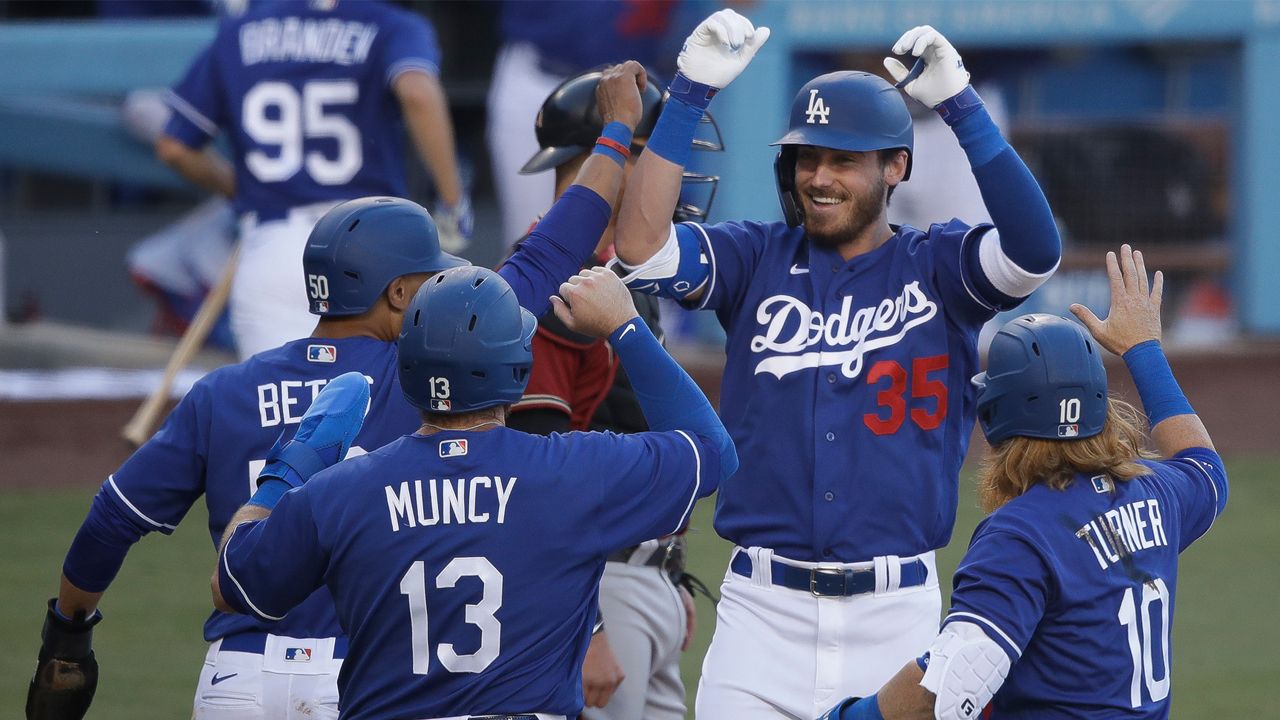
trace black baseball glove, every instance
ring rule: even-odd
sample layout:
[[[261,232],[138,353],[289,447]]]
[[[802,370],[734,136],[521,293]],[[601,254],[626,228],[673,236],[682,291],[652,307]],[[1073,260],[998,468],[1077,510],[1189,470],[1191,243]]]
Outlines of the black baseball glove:
[[[72,619],[67,619],[54,610],[56,599],[50,599],[42,633],[42,644],[35,673],[30,683],[26,706],[26,720],[80,720],[85,716],[94,696],[98,679],[98,667],[92,648],[92,631],[103,615],[97,611],[87,620],[83,612],[78,612]]]

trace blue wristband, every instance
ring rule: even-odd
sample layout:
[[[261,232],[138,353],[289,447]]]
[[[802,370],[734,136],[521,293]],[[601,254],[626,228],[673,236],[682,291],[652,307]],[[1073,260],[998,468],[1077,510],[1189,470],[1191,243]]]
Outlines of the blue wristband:
[[[1134,346],[1124,353],[1123,358],[1129,370],[1152,428],[1170,417],[1188,414],[1194,414],[1194,410],[1178,385],[1158,340],[1150,340]]]
[[[694,82],[678,72],[668,89],[669,95],[654,129],[651,133],[646,148],[663,158],[682,167],[688,164],[697,127],[707,106],[718,90],[710,86]]]
[[[878,705],[878,697],[874,694],[860,700],[842,714],[841,720],[885,720]]]
[[[712,86],[696,82],[679,72],[678,71],[668,87],[669,98],[678,100],[704,111],[717,93],[719,89]]]
[[[247,503],[271,510],[276,506],[285,493],[294,488],[287,482],[277,478],[269,478],[262,481],[257,490]]]
[[[952,97],[937,105],[934,109],[947,124],[952,126],[985,105],[972,85],[967,85],[964,89]]]
[[[593,150],[593,154],[599,154],[608,156],[624,168],[630,153],[630,145],[632,141],[633,132],[622,123],[614,120],[604,127],[599,138]]]

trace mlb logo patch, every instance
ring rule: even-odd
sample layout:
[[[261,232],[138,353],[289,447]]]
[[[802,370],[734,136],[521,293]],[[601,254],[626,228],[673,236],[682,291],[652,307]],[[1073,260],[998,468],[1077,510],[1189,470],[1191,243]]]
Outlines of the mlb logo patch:
[[[430,408],[434,411],[447,411],[451,410],[451,401],[446,399],[430,399]]]
[[[312,658],[312,648],[302,648],[292,647],[286,649],[284,659],[289,662],[310,662]]]
[[[441,441],[439,445],[439,451],[440,457],[445,458],[463,456],[468,453],[467,439],[453,439],[449,440]]]
[[[314,301],[315,307],[315,312],[320,313],[325,313],[329,312],[330,305],[328,301],[318,300]]]
[[[1078,424],[1063,424],[1058,426],[1058,438],[1074,438],[1079,436],[1079,428]]]
[[[1113,484],[1109,477],[1105,475],[1097,475],[1090,479],[1095,492],[1099,494],[1105,494],[1111,492],[1113,489]]]
[[[308,346],[307,351],[307,358],[309,362],[318,363],[336,363],[336,346],[328,345],[313,344]]]

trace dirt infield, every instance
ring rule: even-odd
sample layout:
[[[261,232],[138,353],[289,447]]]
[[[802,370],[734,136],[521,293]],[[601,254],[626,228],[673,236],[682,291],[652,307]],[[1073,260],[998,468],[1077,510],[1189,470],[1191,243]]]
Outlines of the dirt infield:
[[[131,450],[118,434],[141,400],[117,400],[49,402],[0,402],[0,481],[5,487],[96,486],[128,456]],[[1173,362],[1175,372],[1223,453],[1280,454],[1280,432],[1276,412],[1280,405],[1280,345],[1267,344],[1220,354],[1193,354],[1176,357]],[[715,402],[718,398],[721,359],[712,354],[682,354],[681,359]],[[1137,399],[1126,372],[1112,365],[1113,390],[1133,401]]]

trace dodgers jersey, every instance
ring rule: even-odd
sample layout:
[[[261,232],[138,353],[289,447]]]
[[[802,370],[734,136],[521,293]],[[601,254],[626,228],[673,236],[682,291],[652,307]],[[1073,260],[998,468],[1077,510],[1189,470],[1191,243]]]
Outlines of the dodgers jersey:
[[[205,146],[221,129],[228,131],[235,177],[234,205],[238,212],[256,212],[260,221],[283,218],[291,207],[372,195],[405,196],[406,190],[403,165],[402,118],[391,84],[401,72],[417,70],[437,75],[441,55],[431,25],[419,15],[377,2],[325,2],[282,0],[252,5],[245,15],[223,22],[212,44],[198,56],[168,98],[173,113],[164,133],[195,149]]]
[[[536,712],[576,716],[583,707],[581,668],[595,618],[598,585],[608,552],[680,529],[698,498],[713,492],[720,470],[716,446],[684,431],[641,434],[575,433],[538,436],[498,427],[492,430],[410,435],[369,454],[339,463],[284,496],[267,520],[239,525],[227,543],[219,568],[219,584],[226,600],[263,618],[280,617],[324,582],[336,603],[338,616],[351,641],[339,678],[341,718],[420,718]]]
[[[1105,476],[1077,476],[1066,491],[1056,491],[1040,483],[981,522],[955,575],[951,610],[943,624],[964,620],[978,626],[1007,653],[1014,666],[994,699],[994,718],[1168,718],[1172,652],[1170,641],[1175,605],[1178,554],[1206,532],[1227,503],[1227,479],[1220,457],[1210,450],[1195,447],[1165,462],[1143,462],[1153,474],[1118,483]]]
[[[369,338],[355,337],[342,339],[299,339],[238,364],[217,369],[199,380],[169,416],[160,430],[107,479],[101,490],[141,529],[171,534],[193,504],[204,494],[209,516],[209,531],[215,550],[232,515],[250,498],[266,455],[283,429],[293,433],[309,405],[328,380],[351,370],[363,373],[371,382],[371,407],[349,457],[381,446],[420,426],[420,414],[404,400],[398,378],[395,344]],[[326,591],[314,593],[284,623],[266,623],[249,616],[213,612],[204,625],[204,638],[209,642],[241,631],[258,630],[296,637],[330,637],[342,634]]]
[[[709,270],[698,307],[714,309],[727,334],[720,412],[744,462],[734,476],[725,481],[717,500],[715,527],[721,536],[744,547],[763,546],[796,560],[856,562],[882,555],[913,556],[948,544],[954,522],[958,477],[974,421],[976,392],[969,379],[978,372],[977,334],[995,310],[973,288],[961,256],[991,225],[968,226],[954,219],[922,231],[903,225],[881,247],[845,262],[837,252],[809,242],[802,227],[790,228],[783,223],[734,222],[711,225],[680,224],[677,232],[696,232]]]

